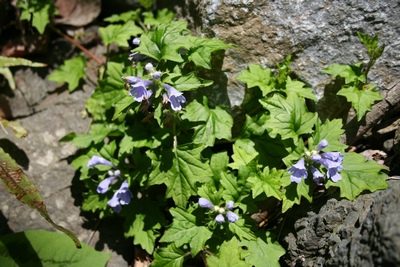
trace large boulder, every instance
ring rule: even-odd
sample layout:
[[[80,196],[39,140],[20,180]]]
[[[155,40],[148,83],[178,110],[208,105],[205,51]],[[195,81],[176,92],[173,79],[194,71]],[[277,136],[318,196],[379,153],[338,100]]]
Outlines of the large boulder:
[[[233,0],[218,0],[214,1],[196,0],[175,0],[165,4],[175,9],[179,18],[188,20],[190,27],[194,33],[200,36],[219,39],[237,46],[237,49],[230,49],[226,52],[222,65],[222,73],[216,72],[213,78],[217,81],[213,89],[204,93],[213,94],[211,103],[230,105],[231,107],[240,106],[245,98],[245,85],[234,78],[245,69],[249,63],[260,64],[264,67],[274,67],[288,55],[292,55],[293,63],[292,68],[296,76],[308,85],[312,87],[317,96],[322,97],[327,85],[332,82],[331,77],[321,72],[322,68],[334,63],[351,64],[362,61],[367,63],[368,57],[366,50],[358,37],[357,32],[362,32],[371,35],[377,34],[382,44],[387,45],[384,53],[370,73],[370,81],[378,84],[378,89],[385,90],[400,84],[400,63],[399,52],[400,44],[398,38],[400,34],[399,20],[400,4],[397,0],[355,1],[342,0],[336,1],[317,0],[295,1]],[[330,103],[322,108],[328,113],[332,103],[330,98]],[[222,96],[228,96],[226,100]]]

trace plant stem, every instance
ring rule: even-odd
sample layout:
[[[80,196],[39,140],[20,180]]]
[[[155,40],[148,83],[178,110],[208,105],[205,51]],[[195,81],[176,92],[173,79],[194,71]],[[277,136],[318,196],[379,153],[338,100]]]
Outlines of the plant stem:
[[[69,36],[60,31],[59,29],[50,24],[48,24],[49,27],[58,34],[65,38],[67,40],[71,43],[77,47],[81,50],[98,63],[98,64],[103,65],[103,64],[102,60],[97,57],[91,52],[84,47],[72,38]]]

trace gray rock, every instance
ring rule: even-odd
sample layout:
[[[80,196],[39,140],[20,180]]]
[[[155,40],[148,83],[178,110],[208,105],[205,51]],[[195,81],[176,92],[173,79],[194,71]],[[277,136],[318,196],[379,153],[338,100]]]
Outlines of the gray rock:
[[[346,64],[351,64],[362,61],[367,63],[368,57],[365,49],[357,35],[358,30],[371,35],[378,34],[382,44],[386,44],[386,48],[384,53],[370,73],[370,81],[378,84],[378,88],[383,90],[400,81],[400,42],[399,38],[400,34],[399,20],[400,4],[395,0],[364,1],[346,0],[335,1],[319,0],[294,1],[230,0],[207,1],[203,0],[190,1],[186,0],[175,0],[164,4],[174,7],[180,18],[188,20],[194,33],[200,36],[219,39],[237,46],[239,48],[226,51],[222,65],[222,72],[215,75],[216,83],[213,88],[218,88],[218,95],[210,97],[212,104],[228,104],[232,106],[240,106],[245,99],[245,85],[234,78],[251,63],[273,68],[288,55],[293,55],[294,62],[292,69],[297,77],[313,88],[314,92],[320,97],[324,96],[324,91],[332,80],[327,74],[322,73],[321,69],[333,63]],[[327,115],[338,110],[332,103],[332,98],[329,98],[329,104],[320,108]],[[212,90],[205,90],[205,94],[212,94]]]
[[[303,217],[298,218],[295,222],[293,230],[284,236],[282,243],[287,246],[287,253],[282,260],[282,266],[332,266],[336,267],[343,266],[355,267],[364,266],[400,266],[400,257],[398,253],[400,244],[400,215],[398,211],[400,207],[400,183],[393,180],[387,190],[358,196],[353,202],[346,200],[329,199],[316,213],[312,212]],[[303,211],[308,206],[304,204],[298,208]],[[310,205],[308,209],[319,209],[314,205]]]

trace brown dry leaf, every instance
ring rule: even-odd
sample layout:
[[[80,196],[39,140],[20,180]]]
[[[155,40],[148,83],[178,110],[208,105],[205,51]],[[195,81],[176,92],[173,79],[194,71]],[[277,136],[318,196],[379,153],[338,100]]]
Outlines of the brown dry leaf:
[[[84,26],[90,23],[96,19],[100,13],[101,9],[101,0],[56,0],[55,5],[58,10],[59,14],[61,18],[54,19],[54,22],[61,24],[64,24],[79,27]]]

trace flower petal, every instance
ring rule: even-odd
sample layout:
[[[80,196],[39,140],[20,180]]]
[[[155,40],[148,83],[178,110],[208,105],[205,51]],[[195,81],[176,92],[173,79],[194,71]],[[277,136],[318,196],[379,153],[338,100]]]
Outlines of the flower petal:
[[[205,198],[199,198],[199,201],[198,202],[200,207],[204,208],[213,209],[214,209],[214,205],[211,202]]]
[[[109,206],[113,208],[114,212],[119,213],[122,209],[121,205],[120,204],[118,196],[117,197],[118,192],[119,191],[115,192],[113,196],[107,203]]]
[[[328,145],[328,141],[324,139],[322,140],[318,143],[318,144],[316,148],[317,151],[319,151],[327,147]]]
[[[107,192],[110,184],[119,176],[113,176],[105,179],[101,182],[99,184],[97,188],[97,192],[100,194],[103,194]]]
[[[229,201],[225,204],[227,205],[225,206],[227,210],[232,210],[234,207],[234,202],[233,201]]]
[[[89,161],[87,165],[89,167],[94,167],[96,165],[103,164],[101,165],[106,165],[111,167],[115,167],[111,162],[101,157],[94,155],[96,156],[92,156],[92,157]]]
[[[214,220],[216,221],[214,222],[220,223],[224,223],[225,221],[225,219],[223,215],[221,214],[220,214],[216,216]]]
[[[299,183],[301,182],[301,178],[306,178],[308,175],[305,165],[304,158],[301,158],[298,162],[288,169],[289,174],[291,171],[292,173],[291,177],[290,175],[290,180],[293,182]]]
[[[237,221],[239,218],[239,216],[235,213],[231,211],[228,211],[226,215],[227,218],[229,222],[233,223]]]

